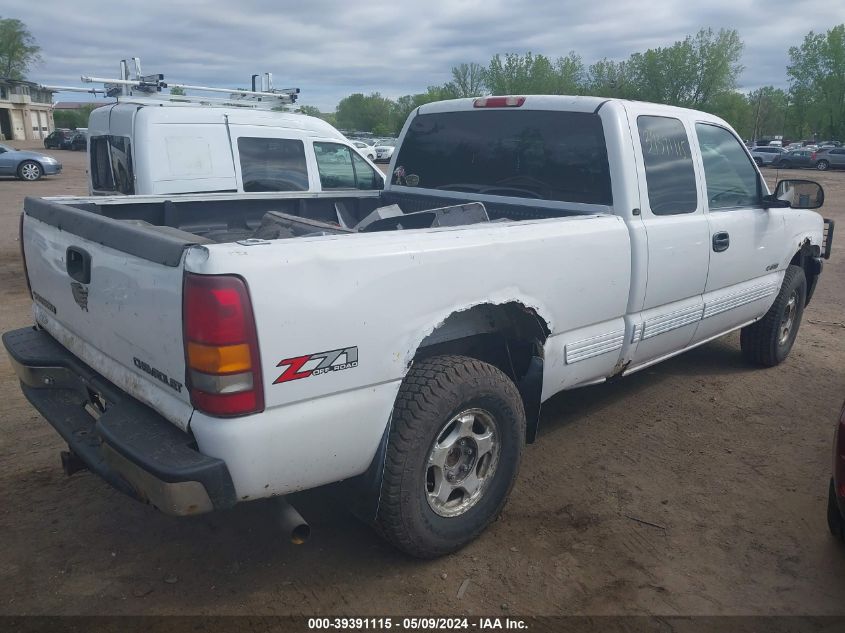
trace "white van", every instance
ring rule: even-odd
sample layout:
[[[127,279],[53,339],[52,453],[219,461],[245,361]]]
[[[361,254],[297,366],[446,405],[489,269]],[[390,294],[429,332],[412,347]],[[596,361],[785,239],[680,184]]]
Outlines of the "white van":
[[[316,192],[338,190],[378,190],[384,187],[384,176],[339,131],[321,119],[301,114],[232,107],[218,107],[135,98],[95,109],[89,117],[89,190],[92,195],[172,194],[210,192]]]

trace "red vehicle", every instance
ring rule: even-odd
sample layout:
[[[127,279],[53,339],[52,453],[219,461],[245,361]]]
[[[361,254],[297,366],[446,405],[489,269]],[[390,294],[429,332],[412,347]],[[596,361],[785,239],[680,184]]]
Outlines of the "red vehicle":
[[[845,541],[845,405],[843,405],[836,429],[834,444],[833,476],[830,481],[828,507],[827,513],[828,523],[831,533],[839,539]]]

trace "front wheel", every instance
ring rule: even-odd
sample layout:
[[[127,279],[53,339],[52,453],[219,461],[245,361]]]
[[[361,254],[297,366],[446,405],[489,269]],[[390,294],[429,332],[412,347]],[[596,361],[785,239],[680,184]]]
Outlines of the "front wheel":
[[[786,359],[795,341],[801,321],[806,300],[806,279],[803,268],[791,264],[787,269],[780,291],[768,312],[758,321],[741,329],[741,348],[746,360],[754,364],[771,368]]]
[[[413,556],[429,559],[455,551],[476,538],[501,511],[517,476],[525,435],[525,415],[521,398],[515,384],[501,371],[492,365],[464,356],[438,356],[415,362],[402,383],[393,412],[376,528],[394,546]]]
[[[817,170],[824,171],[828,170],[830,166],[829,162],[826,160],[821,160],[817,162],[816,167]]]
[[[34,161],[25,161],[18,167],[18,177],[27,181],[35,181],[40,179],[43,173],[41,166]]]

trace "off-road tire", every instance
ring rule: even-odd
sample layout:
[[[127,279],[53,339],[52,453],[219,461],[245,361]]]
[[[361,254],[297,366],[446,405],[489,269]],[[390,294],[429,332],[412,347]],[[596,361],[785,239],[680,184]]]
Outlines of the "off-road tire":
[[[807,283],[803,269],[799,266],[789,265],[786,271],[781,288],[771,308],[761,319],[754,323],[742,328],[740,341],[743,354],[747,361],[759,366],[770,367],[777,365],[786,359],[794,343],[800,326],[806,300]],[[794,295],[796,300],[794,320],[788,336],[784,341],[780,340],[782,332],[782,323],[790,298]]]
[[[434,558],[460,549],[478,536],[500,513],[516,479],[525,439],[525,413],[519,392],[508,376],[494,366],[469,357],[445,355],[428,358],[414,363],[402,383],[393,411],[376,527],[381,535],[400,550],[418,558]],[[458,516],[443,517],[433,511],[426,496],[426,472],[429,454],[437,435],[451,418],[470,408],[484,409],[494,418],[500,443],[498,462],[489,482],[474,505]]]

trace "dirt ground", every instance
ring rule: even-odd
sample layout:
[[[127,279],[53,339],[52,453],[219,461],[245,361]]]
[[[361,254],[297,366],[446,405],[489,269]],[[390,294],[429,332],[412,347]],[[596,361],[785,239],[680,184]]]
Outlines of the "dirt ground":
[[[845,614],[845,551],[827,534],[825,511],[834,424],[845,388],[845,173],[803,173],[826,186],[825,214],[839,220],[842,231],[787,363],[765,371],[744,365],[735,334],[613,384],[558,395],[544,407],[539,442],[527,448],[521,474],[504,514],[480,539],[455,555],[427,563],[407,558],[380,541],[371,530],[344,513],[325,489],[297,495],[293,500],[312,524],[313,539],[301,548],[288,544],[261,503],[246,504],[227,512],[190,519],[171,518],[122,496],[90,473],[64,476],[58,458],[64,443],[25,401],[7,361],[0,364],[0,614],[518,614]],[[17,241],[19,212],[25,195],[85,194],[84,153],[56,151],[66,171],[35,184],[0,179],[0,330],[28,325],[30,318]]]

